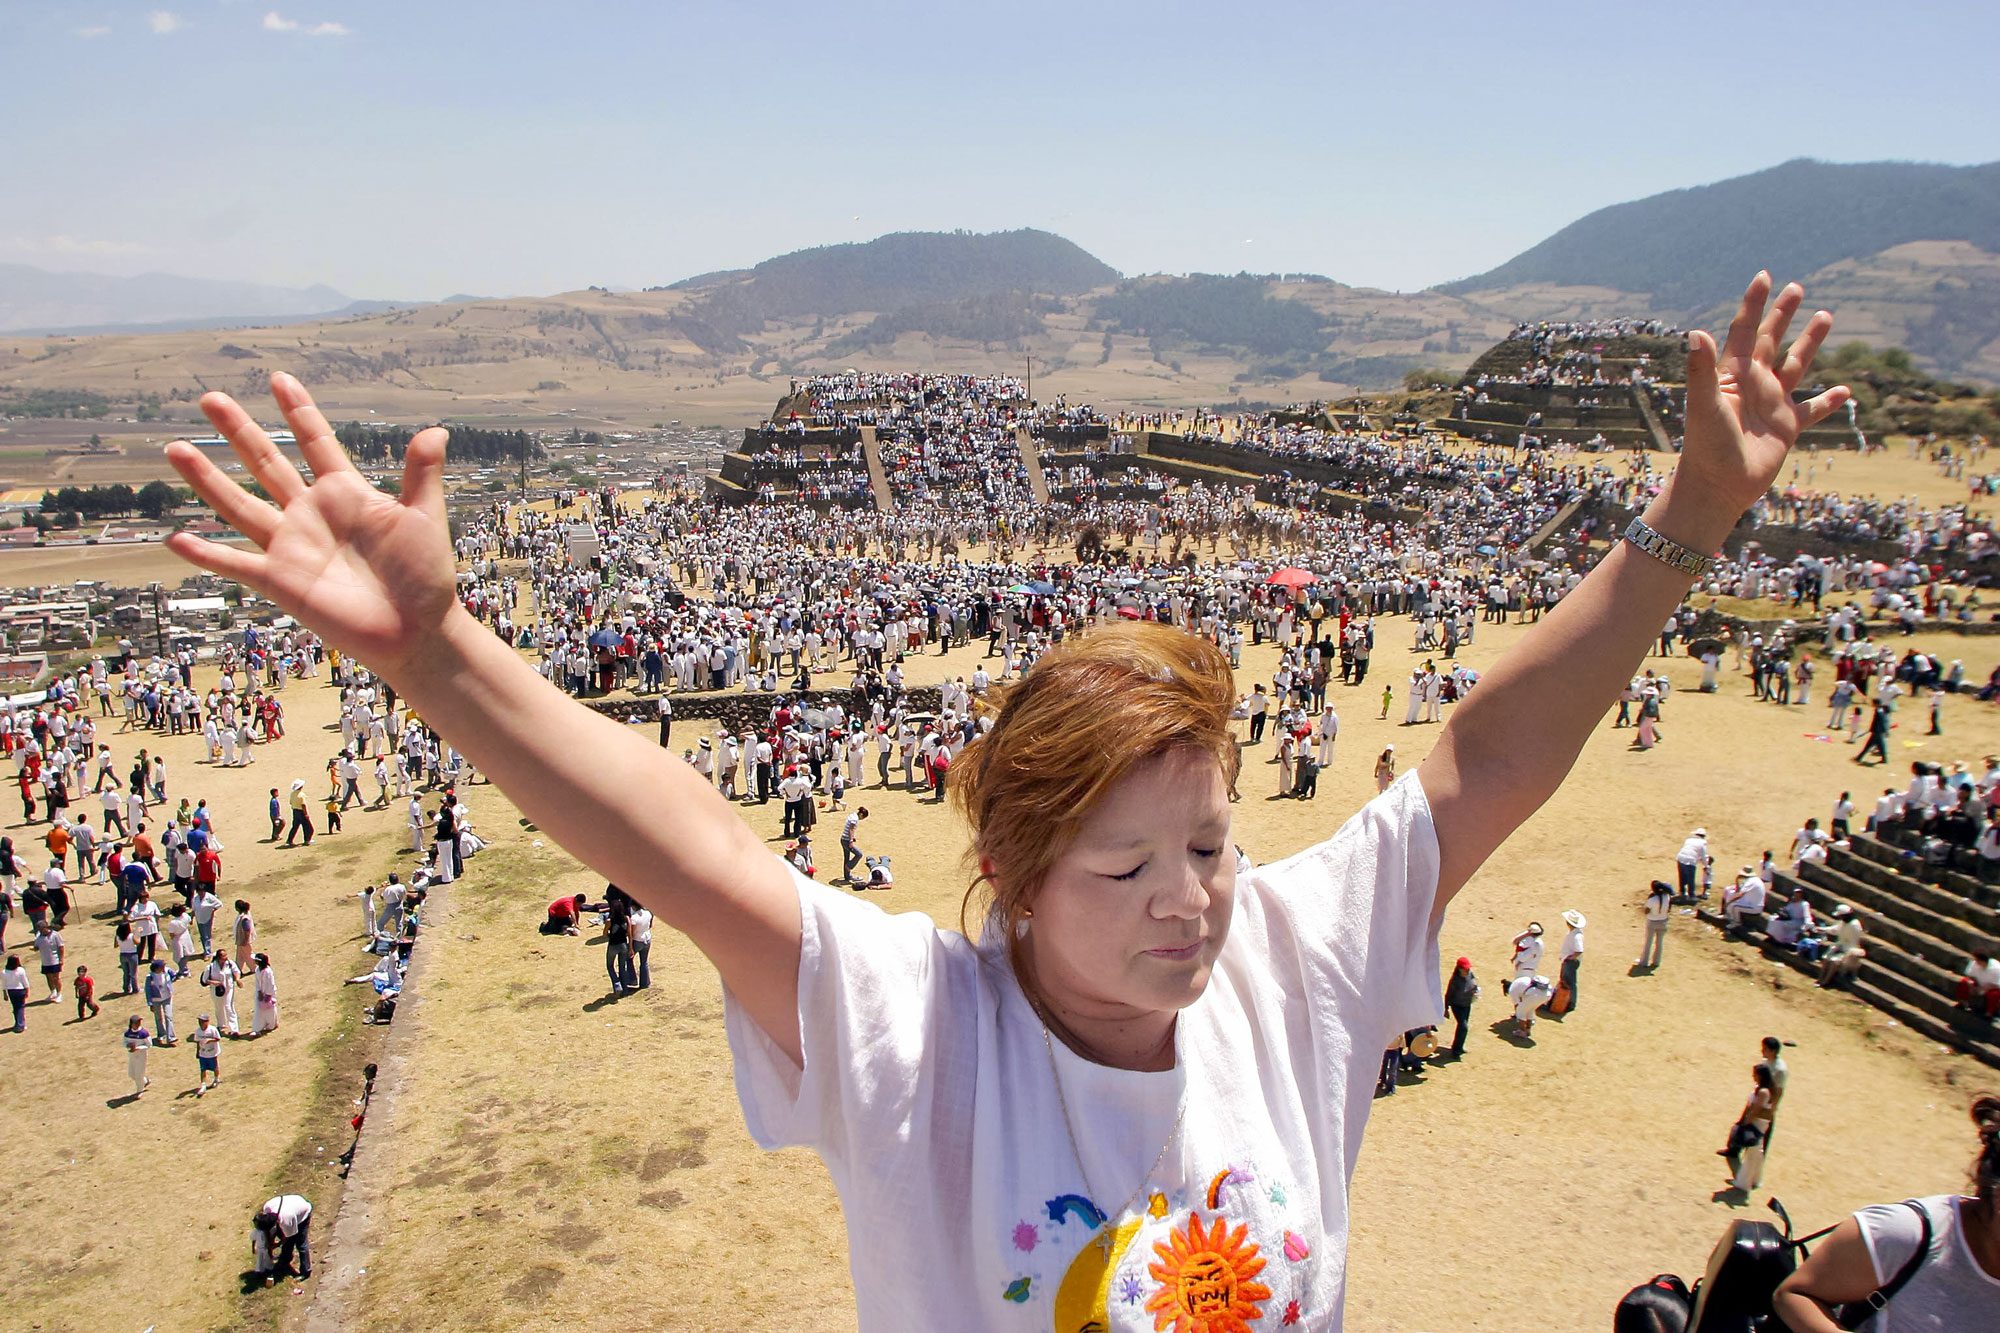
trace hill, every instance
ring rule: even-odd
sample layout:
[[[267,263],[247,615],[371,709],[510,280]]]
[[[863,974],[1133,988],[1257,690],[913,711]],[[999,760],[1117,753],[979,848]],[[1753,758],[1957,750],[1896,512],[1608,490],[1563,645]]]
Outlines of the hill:
[[[768,259],[751,269],[713,273],[673,283],[669,290],[708,294],[729,290],[735,300],[769,318],[892,310],[915,304],[948,302],[1005,290],[1065,296],[1117,281],[1119,273],[1067,239],[1033,228],[1000,233],[938,232],[892,233],[867,242],[811,248]]]
[[[1673,191],[1595,211],[1487,273],[1439,286],[1436,291],[1524,321],[1641,314],[1712,325],[1726,320],[1747,276],[1760,268],[1805,283],[1811,303],[1837,311],[1840,336],[1905,347],[1925,368],[1949,376],[2000,383],[2000,161],[1968,168],[1911,163],[1834,164],[1802,160],[1706,186]]]
[[[1606,287],[1649,294],[1661,310],[1695,314],[1739,294],[1746,275],[1764,266],[1785,274],[1810,274],[1842,261],[1860,259],[1913,241],[1964,241],[1990,252],[2000,252],[2000,161],[1972,167],[1890,162],[1835,164],[1801,159],[1713,184],[1659,194],[1592,212],[1488,273],[1442,285],[1438,290],[1459,295],[1534,283]]]
[[[1118,280],[1118,272],[1066,239],[1031,228],[998,234],[915,232],[889,234],[867,242],[813,248],[775,257],[748,269],[705,274],[667,287],[696,298],[686,317],[691,337],[718,350],[772,322],[873,312],[883,316],[883,326],[861,335],[861,345],[880,345],[910,331],[1001,342],[1043,331],[1032,297],[1076,295]]]
[[[18,264],[0,264],[0,332],[67,330],[98,330],[127,325],[194,325],[358,311],[379,303],[358,303],[330,287],[288,288],[252,283],[199,279],[156,273],[125,277],[88,273],[56,272]]]

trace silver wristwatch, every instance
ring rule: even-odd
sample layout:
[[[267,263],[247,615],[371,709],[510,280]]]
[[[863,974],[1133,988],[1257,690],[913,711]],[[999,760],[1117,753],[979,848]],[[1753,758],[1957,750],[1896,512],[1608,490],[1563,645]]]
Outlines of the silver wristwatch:
[[[1718,564],[1714,557],[1703,555],[1663,535],[1636,516],[1622,536],[1640,550],[1679,571],[1698,579],[1706,576]]]

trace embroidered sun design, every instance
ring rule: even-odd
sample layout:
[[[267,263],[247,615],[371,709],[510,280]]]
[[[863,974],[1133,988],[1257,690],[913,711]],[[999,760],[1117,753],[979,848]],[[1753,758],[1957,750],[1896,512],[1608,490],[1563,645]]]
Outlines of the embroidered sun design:
[[[1249,1333],[1249,1323],[1262,1317],[1261,1301],[1271,1299],[1271,1289],[1252,1280],[1266,1267],[1257,1245],[1246,1240],[1247,1226],[1239,1225],[1231,1231],[1225,1218],[1216,1217],[1212,1229],[1204,1228],[1200,1215],[1191,1211],[1185,1229],[1172,1231],[1166,1241],[1153,1244],[1159,1262],[1148,1265],[1148,1272],[1159,1284],[1144,1308],[1154,1316],[1154,1333]]]
[[[1023,1252],[1033,1252],[1039,1238],[1037,1228],[1024,1220],[1014,1228],[1012,1240],[1016,1249]]]

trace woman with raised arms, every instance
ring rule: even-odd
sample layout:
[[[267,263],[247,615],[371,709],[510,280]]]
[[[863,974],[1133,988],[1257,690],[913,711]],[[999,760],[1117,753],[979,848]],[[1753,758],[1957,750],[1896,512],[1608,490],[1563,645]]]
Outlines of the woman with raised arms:
[[[760,1145],[809,1145],[825,1160],[843,1201],[861,1324],[866,1328],[1239,1330],[1255,1322],[1339,1328],[1350,1222],[1347,1192],[1383,1048],[1396,1033],[1438,1021],[1437,933],[1445,907],[1492,852],[1551,795],[1704,563],[1775,476],[1798,435],[1849,399],[1844,386],[1794,401],[1833,320],[1819,311],[1787,350],[1780,347],[1803,296],[1757,275],[1724,341],[1690,334],[1685,448],[1676,472],[1629,534],[1462,702],[1430,755],[1323,842],[1277,864],[1251,870],[1232,849],[1230,796],[1238,769],[1228,661],[1209,643],[1154,624],[1098,629],[1052,652],[999,702],[994,728],[954,765],[950,793],[971,824],[971,858],[986,911],[975,943],[916,914],[891,915],[794,874],[687,764],[563,695],[458,604],[443,491],[444,430],[424,430],[409,445],[400,497],[376,491],[357,472],[300,383],[280,373],[271,387],[314,478],[308,484],[236,402],[213,393],[201,405],[271,499],[255,499],[188,443],[167,446],[174,467],[257,551],[174,535],[176,554],[254,589],[383,675],[547,833],[699,946],[721,973],[742,1112]]]

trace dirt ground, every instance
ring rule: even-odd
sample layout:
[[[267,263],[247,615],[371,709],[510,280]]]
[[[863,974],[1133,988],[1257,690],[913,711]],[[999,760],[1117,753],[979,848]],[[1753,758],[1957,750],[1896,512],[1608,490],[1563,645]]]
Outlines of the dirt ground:
[[[493,842],[431,915],[416,984],[383,1050],[380,1092],[344,1202],[332,1159],[345,1148],[363,988],[339,985],[365,968],[354,893],[406,860],[400,814],[350,812],[348,830],[290,852],[263,842],[265,790],[299,776],[318,791],[334,695],[317,684],[286,691],[291,731],[250,769],[197,764],[197,742],[145,739],[166,749],[171,796],[207,796],[226,844],[224,898],[250,898],[280,978],[284,1025],[223,1050],[224,1088],[198,1101],[187,1046],[153,1054],[154,1088],[135,1104],[116,1034],[137,1002],[106,997],[104,1014],[72,1024],[69,1006],[34,1004],[25,1037],[0,1037],[18,1153],[0,1254],[30,1256],[23,1279],[8,1283],[10,1323],[38,1329],[547,1329],[602,1319],[673,1329],[852,1327],[844,1228],[826,1172],[808,1153],[762,1154],[749,1141],[735,1103],[718,984],[702,957],[662,931],[652,957],[655,985],[611,1003],[599,943],[534,930],[547,900],[603,886],[536,832],[490,786],[473,789],[475,824]],[[1650,753],[1602,727],[1548,807],[1492,859],[1450,911],[1441,942],[1472,958],[1487,985],[1466,1059],[1379,1103],[1354,1185],[1349,1328],[1379,1330],[1588,1329],[1607,1323],[1617,1295],[1658,1271],[1699,1272],[1709,1246],[1732,1215],[1760,1215],[1768,1193],[1783,1199],[1806,1227],[1867,1202],[1954,1188],[1970,1155],[1963,1108],[2000,1076],[1917,1038],[1850,998],[1825,993],[1678,917],[1654,976],[1628,976],[1647,881],[1664,873],[1684,833],[1706,824],[1724,870],[1770,846],[1783,855],[1792,829],[1852,789],[1858,805],[1892,778],[1854,768],[1818,706],[1782,708],[1753,701],[1741,676],[1698,695],[1689,660],[1656,659],[1678,685]],[[1394,742],[1401,769],[1436,742],[1438,726],[1400,727],[1400,683],[1410,664],[1408,621],[1386,621],[1367,686],[1333,691],[1345,728],[1313,805],[1270,799],[1277,785],[1268,745],[1247,752],[1236,838],[1260,862],[1328,835],[1372,793],[1371,765]],[[896,790],[852,793],[870,812],[864,847],[894,854],[899,884],[877,903],[956,925],[964,834],[943,808]],[[1539,1024],[1530,1044],[1498,1034],[1508,938],[1530,918],[1553,922],[1565,907],[1591,918],[1578,1012]],[[1748,1090],[1758,1037],[1783,1035],[1794,1076],[1768,1174],[1748,1214],[1719,1201],[1722,1165],[1712,1154]],[[282,1187],[320,1205],[314,1246],[319,1277],[300,1287],[239,1295],[249,1210]],[[1965,697],[1948,702],[1944,738],[1925,738],[1912,711],[1892,744],[1898,760],[1971,758],[2000,749],[2000,714]],[[78,920],[68,934],[106,991],[117,983],[109,923]],[[1977,680],[2000,662],[2000,639],[1918,637]],[[1482,626],[1463,655],[1475,668],[1527,631]],[[922,658],[910,675],[970,674],[983,647]],[[775,835],[777,806],[742,808],[755,828]],[[193,981],[181,983],[184,1028],[204,1005]],[[1243,677],[1268,676],[1272,649],[1251,649]],[[822,816],[823,879],[838,827]],[[1398,704],[1377,718],[1385,679],[1398,683]],[[110,892],[89,888],[84,912],[103,911]],[[693,722],[676,726],[674,749],[701,734]]]

